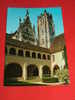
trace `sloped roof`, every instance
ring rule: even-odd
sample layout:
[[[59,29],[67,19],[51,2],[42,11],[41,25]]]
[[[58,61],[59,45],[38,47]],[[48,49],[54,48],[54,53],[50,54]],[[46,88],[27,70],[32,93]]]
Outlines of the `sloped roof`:
[[[24,49],[32,50],[35,51],[33,50],[43,52],[50,53],[50,49],[40,47],[32,44],[28,42],[25,42],[13,39],[8,38],[7,40],[6,38],[6,45],[11,45],[15,47],[23,48]]]
[[[6,38],[6,45],[12,45],[12,46],[21,48],[26,49],[32,50],[35,51],[33,50],[37,51],[49,53],[53,53],[63,50],[65,45],[64,34],[62,34],[60,35],[55,37],[55,38],[51,45],[50,49],[45,48],[34,45],[29,42],[25,42],[13,39],[9,38]]]
[[[15,31],[15,32],[10,34],[6,33],[6,38],[12,38],[12,36],[15,36],[17,31]]]
[[[64,35],[65,34],[61,34],[61,35],[55,37],[55,38],[51,45],[50,52],[51,53],[57,52],[64,49],[65,44]]]

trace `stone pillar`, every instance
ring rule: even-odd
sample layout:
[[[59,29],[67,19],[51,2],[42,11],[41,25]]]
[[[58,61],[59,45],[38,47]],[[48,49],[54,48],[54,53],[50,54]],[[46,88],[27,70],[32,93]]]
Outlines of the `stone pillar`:
[[[39,68],[39,76],[41,80],[42,78],[42,64]]]
[[[27,67],[25,63],[22,68],[23,72],[22,76],[24,81],[27,79]]]
[[[16,56],[18,56],[18,48],[14,48],[16,49]]]
[[[24,58],[25,56],[26,51],[24,50],[23,49]]]

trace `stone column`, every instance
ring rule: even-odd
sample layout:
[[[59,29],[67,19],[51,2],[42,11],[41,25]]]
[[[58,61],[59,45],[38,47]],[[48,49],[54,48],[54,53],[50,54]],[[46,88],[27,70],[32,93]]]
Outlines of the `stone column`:
[[[42,78],[42,64],[39,68],[39,76],[41,80]]]
[[[26,53],[25,55],[26,51],[27,50],[23,50],[24,57],[26,57]]]
[[[16,56],[18,56],[18,48],[14,48],[16,49]]]
[[[22,68],[23,72],[22,76],[24,81],[27,80],[27,67],[25,63]]]

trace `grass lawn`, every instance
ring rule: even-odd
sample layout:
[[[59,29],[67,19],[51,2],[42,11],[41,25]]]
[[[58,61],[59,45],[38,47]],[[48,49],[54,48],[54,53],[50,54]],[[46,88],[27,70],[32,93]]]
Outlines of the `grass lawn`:
[[[4,86],[47,86],[43,84],[39,84],[30,82],[6,82],[5,81]]]

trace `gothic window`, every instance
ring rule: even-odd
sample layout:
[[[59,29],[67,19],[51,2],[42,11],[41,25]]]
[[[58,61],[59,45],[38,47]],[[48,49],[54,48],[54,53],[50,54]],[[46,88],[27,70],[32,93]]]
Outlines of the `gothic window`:
[[[47,34],[47,30],[46,23],[47,25],[46,20],[46,16],[45,18],[45,31]]]
[[[49,61],[50,59],[50,55],[47,55],[48,59]]]
[[[43,25],[44,23],[44,18],[43,20]]]
[[[28,28],[26,28],[26,32],[28,33]]]
[[[46,55],[44,53],[43,55],[43,59],[46,59]]]
[[[38,53],[38,59],[41,59],[41,55],[42,54]]]
[[[18,53],[19,56],[24,56],[23,51],[24,50],[19,50]]]
[[[25,53],[26,57],[30,57],[30,52],[28,51],[26,51],[26,55]]]
[[[34,51],[32,54],[32,58],[36,58],[36,53]]]
[[[9,54],[14,55],[16,55],[16,49],[14,48],[10,48]]]
[[[42,39],[42,44],[44,44],[44,39]]]

